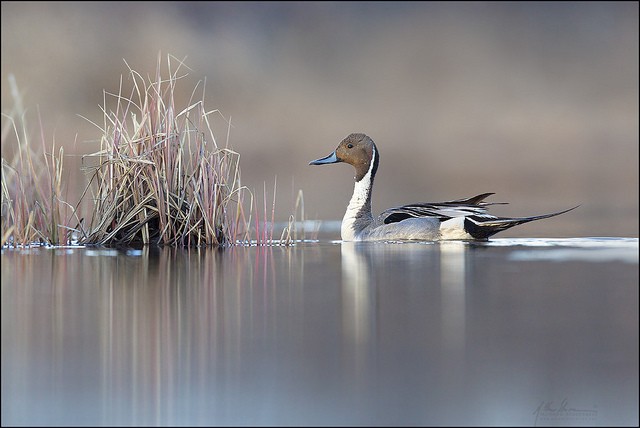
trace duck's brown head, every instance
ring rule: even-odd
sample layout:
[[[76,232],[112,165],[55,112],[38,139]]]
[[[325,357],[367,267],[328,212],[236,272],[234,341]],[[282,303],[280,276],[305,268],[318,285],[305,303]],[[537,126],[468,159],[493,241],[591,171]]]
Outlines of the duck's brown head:
[[[319,165],[343,162],[350,164],[355,168],[356,172],[355,180],[360,181],[367,173],[371,169],[371,181],[378,167],[379,158],[379,154],[375,145],[371,138],[364,134],[360,133],[353,133],[342,140],[334,152],[323,158],[312,161],[309,165]]]

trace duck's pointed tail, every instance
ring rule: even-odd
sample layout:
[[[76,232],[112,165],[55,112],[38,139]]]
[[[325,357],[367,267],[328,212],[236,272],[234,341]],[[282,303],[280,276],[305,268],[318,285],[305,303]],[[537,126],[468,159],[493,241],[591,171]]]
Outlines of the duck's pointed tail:
[[[465,217],[464,226],[465,231],[471,235],[474,239],[486,239],[495,234],[515,226],[533,221],[557,216],[575,209],[579,207],[579,205],[572,208],[558,212],[536,216],[513,218],[485,218],[473,215]]]

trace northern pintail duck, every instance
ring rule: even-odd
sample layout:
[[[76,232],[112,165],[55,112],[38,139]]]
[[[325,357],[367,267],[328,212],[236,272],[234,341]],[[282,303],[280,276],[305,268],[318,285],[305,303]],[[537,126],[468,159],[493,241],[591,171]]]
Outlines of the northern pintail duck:
[[[356,170],[354,191],[341,224],[341,239],[346,241],[403,240],[484,240],[497,233],[517,225],[562,214],[575,208],[549,214],[528,217],[512,218],[497,217],[487,213],[487,206],[500,203],[489,203],[483,201],[494,193],[485,193],[469,198],[437,203],[416,203],[388,209],[375,218],[371,211],[371,200],[373,184],[380,158],[378,149],[370,137],[361,133],[353,133],[345,138],[329,156],[312,161],[309,165],[320,165],[344,162],[352,165]]]

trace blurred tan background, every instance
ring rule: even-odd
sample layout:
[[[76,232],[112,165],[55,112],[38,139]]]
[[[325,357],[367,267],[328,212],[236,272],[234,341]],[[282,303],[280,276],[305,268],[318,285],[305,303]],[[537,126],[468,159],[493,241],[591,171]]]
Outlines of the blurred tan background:
[[[491,210],[498,215],[534,215],[582,204],[578,210],[557,218],[518,227],[500,236],[562,237],[583,236],[638,236],[638,49],[638,3],[400,3],[287,3],[192,3],[188,2],[100,3],[1,2],[1,44],[2,112],[7,113],[13,105],[6,79],[13,72],[31,114],[39,107],[46,138],[65,145],[68,154],[93,152],[100,133],[78,114],[101,124],[103,90],[117,91],[120,75],[128,74],[123,59],[142,75],[154,75],[158,52],[184,58],[192,71],[180,88],[189,95],[198,80],[206,79],[206,105],[231,120],[230,145],[241,154],[243,183],[261,194],[264,181],[271,190],[275,175],[278,181],[276,217],[284,221],[292,211],[297,189],[303,189],[307,219],[340,220],[353,188],[353,171],[347,165],[307,166],[309,161],[327,155],[350,132],[365,132],[375,140],[382,155],[373,200],[374,211],[411,202],[448,200],[490,191],[498,193],[491,200],[511,202]],[[80,192],[84,185],[82,173],[70,175],[69,192]],[[225,142],[228,125],[220,118],[213,124],[218,139]],[[75,157],[65,160],[69,169],[79,169]],[[3,157],[12,148],[2,147]]]

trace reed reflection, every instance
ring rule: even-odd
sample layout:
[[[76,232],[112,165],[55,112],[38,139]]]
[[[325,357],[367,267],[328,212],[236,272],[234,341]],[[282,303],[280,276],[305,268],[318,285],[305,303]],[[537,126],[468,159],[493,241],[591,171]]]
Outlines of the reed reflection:
[[[242,421],[242,406],[252,399],[249,386],[259,385],[255,378],[262,376],[263,389],[274,383],[268,367],[276,357],[283,338],[304,338],[303,325],[290,319],[302,305],[301,276],[305,269],[295,268],[304,257],[291,250],[262,247],[219,250],[185,250],[144,248],[133,252],[95,249],[41,250],[3,255],[3,366],[3,389],[12,392],[3,404],[3,413],[10,421],[41,424],[95,423],[112,424],[166,424],[215,420],[224,421]],[[4,269],[4,263],[13,263],[13,269]],[[33,399],[40,404],[34,411]]]
[[[113,422],[114,415],[123,415],[121,422],[152,423],[175,423],[186,420],[196,420],[199,412],[209,418],[224,420],[237,417],[234,399],[247,373],[252,371],[255,337],[261,337],[274,326],[270,313],[277,310],[275,291],[276,279],[271,248],[257,248],[250,250],[240,248],[224,250],[159,250],[151,257],[143,256],[149,268],[121,269],[105,266],[113,275],[103,296],[111,303],[103,314],[102,326],[103,338],[102,344],[104,401],[110,408],[105,409],[105,421]]]
[[[179,415],[181,407],[170,404],[186,393],[188,397],[192,392],[207,387],[201,383],[211,376],[211,364],[224,357],[217,349],[217,344],[223,337],[225,325],[232,322],[222,305],[218,310],[218,301],[234,298],[234,293],[219,286],[224,269],[219,262],[219,254],[215,251],[152,249],[145,248],[139,258],[99,259],[100,268],[104,276],[101,300],[107,304],[101,313],[99,331],[101,355],[102,415],[104,423],[130,423],[153,424],[162,423],[184,415]],[[191,389],[183,391],[184,380],[190,380]]]

